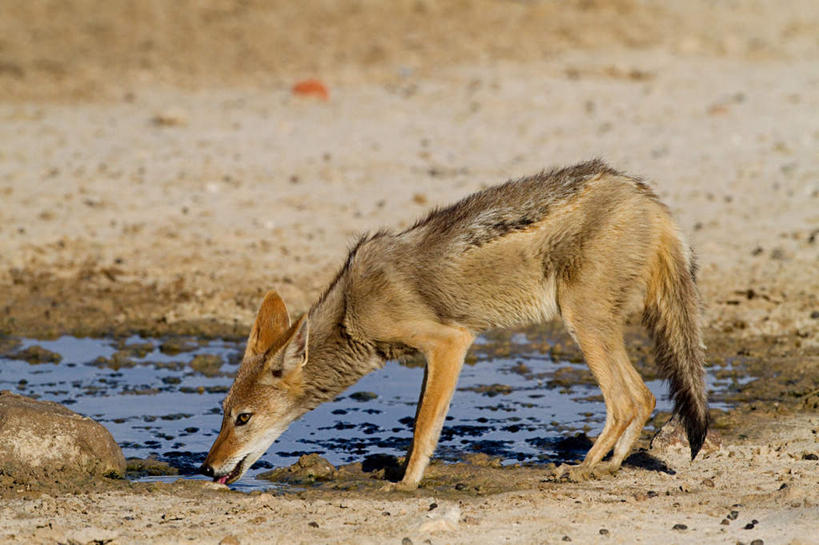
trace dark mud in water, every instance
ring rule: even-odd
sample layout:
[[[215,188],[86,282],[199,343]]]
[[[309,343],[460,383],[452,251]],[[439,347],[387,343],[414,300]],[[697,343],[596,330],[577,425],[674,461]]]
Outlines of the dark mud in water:
[[[7,340],[0,347],[0,389],[9,389],[31,397],[59,402],[106,425],[129,458],[148,458],[167,463],[173,471],[190,475],[202,461],[217,433],[221,420],[220,404],[230,385],[244,347],[238,342],[189,338],[155,339],[132,337],[125,339],[85,339],[65,336],[53,341]],[[595,435],[602,427],[606,412],[600,393],[578,353],[519,334],[492,339],[480,338],[466,360],[435,457],[447,461],[458,461],[478,452],[500,459],[502,464],[564,462],[581,458],[588,447],[587,440],[570,440],[576,433]],[[242,490],[272,485],[253,477],[266,469],[288,465],[306,453],[318,453],[335,465],[361,461],[376,454],[402,456],[412,437],[413,417],[423,375],[422,361],[404,363],[388,362],[385,368],[368,376],[332,402],[324,404],[292,425],[240,483]],[[709,371],[708,384],[714,399],[731,394],[748,380],[727,361]],[[657,411],[670,411],[665,385],[655,378],[646,382],[658,399]],[[132,464],[140,477],[166,471],[162,464]],[[715,401],[712,408],[727,408],[728,404]]]

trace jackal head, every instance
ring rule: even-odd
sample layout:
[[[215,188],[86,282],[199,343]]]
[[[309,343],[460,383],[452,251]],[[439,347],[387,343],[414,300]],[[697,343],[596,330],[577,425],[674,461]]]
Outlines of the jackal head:
[[[220,432],[209,452],[200,472],[223,484],[231,483],[239,479],[301,413],[297,402],[302,391],[303,369],[308,357],[308,324],[306,314],[291,325],[285,303],[275,291],[270,291],[265,296],[250,334],[246,350],[235,380],[223,404],[223,419]]]

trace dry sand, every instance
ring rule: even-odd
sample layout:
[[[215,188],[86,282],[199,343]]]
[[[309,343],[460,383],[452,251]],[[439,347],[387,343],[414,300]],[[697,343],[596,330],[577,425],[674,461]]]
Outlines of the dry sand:
[[[312,2],[301,16],[284,6],[210,2],[177,8],[197,13],[191,31],[174,9],[151,3],[78,2],[58,15],[34,2],[13,2],[0,21],[0,315],[0,331],[15,335],[131,331],[245,333],[263,291],[276,286],[294,311],[305,310],[333,274],[357,233],[385,225],[401,228],[428,209],[505,179],[598,156],[622,170],[645,177],[671,208],[699,255],[707,338],[766,344],[788,354],[808,385],[819,382],[819,9],[815,2],[672,2],[662,9],[635,2],[458,2],[450,10],[430,2],[399,2],[393,13],[364,2],[348,10]],[[752,543],[819,543],[819,466],[802,455],[818,452],[816,408],[797,400],[780,416],[768,398],[760,421],[747,409],[726,434],[723,450],[690,464],[676,459],[676,476],[630,468],[613,479],[575,485],[534,481],[531,490],[491,496],[436,499],[434,489],[416,496],[328,493],[298,499],[210,491],[193,484],[48,497],[10,488],[0,509],[0,541],[33,542],[213,542],[231,533],[243,543],[399,543],[407,535],[416,543],[554,543],[567,534],[575,542]],[[289,88],[300,77],[317,75],[330,86],[330,101],[294,97]],[[719,523],[733,508],[741,514],[728,527]],[[291,32],[268,32],[274,21]],[[756,518],[755,530],[741,529]]]
[[[136,490],[71,494],[22,492],[0,504],[0,536],[8,543],[175,543],[218,543],[227,536],[235,536],[242,543],[305,544],[323,543],[406,544],[405,537],[413,543],[456,544],[493,543],[722,543],[817,544],[815,531],[819,509],[819,484],[815,461],[801,458],[806,450],[815,452],[819,418],[802,415],[782,421],[746,426],[751,439],[727,446],[689,465],[684,449],[672,452],[666,459],[679,470],[675,475],[625,467],[616,477],[580,484],[538,482],[535,478],[527,490],[482,496],[422,489],[416,494],[342,492],[281,496],[227,492],[225,486],[196,481],[140,487]]]

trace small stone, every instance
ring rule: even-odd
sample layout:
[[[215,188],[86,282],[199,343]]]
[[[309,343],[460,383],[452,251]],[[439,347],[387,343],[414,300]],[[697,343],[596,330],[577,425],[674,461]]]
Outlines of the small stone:
[[[226,535],[219,543],[219,545],[240,545],[240,540],[239,542],[238,538],[233,535]]]
[[[764,545],[764,541],[761,539],[756,539],[752,541],[751,541],[750,545]]]
[[[424,205],[427,204],[428,200],[427,196],[422,193],[415,193],[413,196],[413,202],[420,205]]]
[[[602,528],[599,530],[599,534],[602,535],[609,535],[609,530],[604,528]]]
[[[401,545],[413,545],[413,544],[412,540],[408,537],[404,537],[401,542]]]
[[[702,481],[702,485],[710,488],[714,488],[716,486],[715,485],[712,479],[707,478]]]
[[[813,319],[819,319],[819,310],[816,310],[811,312],[810,317]]]
[[[687,525],[679,523],[677,523],[671,528],[674,530],[682,531],[688,529]]]
[[[171,107],[163,111],[156,113],[151,119],[152,123],[157,126],[164,127],[185,126],[188,121],[187,114],[179,108]]]
[[[567,542],[571,542],[572,540],[568,535],[564,535],[561,539],[562,541]]]
[[[429,509],[427,510],[431,511],[437,508],[438,506],[439,505],[435,502],[433,502],[429,505]]]
[[[720,524],[724,526],[730,525],[730,521],[726,518],[724,518],[721,522]]]
[[[308,523],[308,526],[315,528],[319,528],[319,524],[315,521],[312,521]]]
[[[329,90],[326,84],[317,79],[307,79],[295,83],[291,90],[294,95],[318,98],[325,101],[329,100]]]
[[[336,472],[336,468],[325,459],[316,453],[302,455],[296,463],[290,466],[276,469],[257,475],[257,478],[274,481],[297,483],[312,483],[318,481],[329,481]]]
[[[365,402],[370,401],[377,398],[377,394],[373,392],[362,391],[360,392],[356,392],[350,395],[349,397],[354,400],[360,402]]]
[[[749,530],[754,529],[755,525],[754,523],[750,522],[743,527],[745,530]]]
[[[732,510],[727,517],[727,518],[731,520],[735,520],[738,518],[739,512],[735,510]]]
[[[802,457],[803,460],[819,460],[819,456],[816,455],[818,454],[812,453],[804,453]]]

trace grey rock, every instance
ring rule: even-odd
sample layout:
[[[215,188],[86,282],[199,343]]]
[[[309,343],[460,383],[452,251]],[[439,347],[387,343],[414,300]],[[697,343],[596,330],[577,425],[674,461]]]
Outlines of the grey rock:
[[[125,474],[126,463],[121,450],[107,429],[90,418],[84,417],[57,403],[36,400],[6,391],[0,391],[0,473],[14,477],[19,483],[57,477],[70,478],[113,476],[121,477]]]

